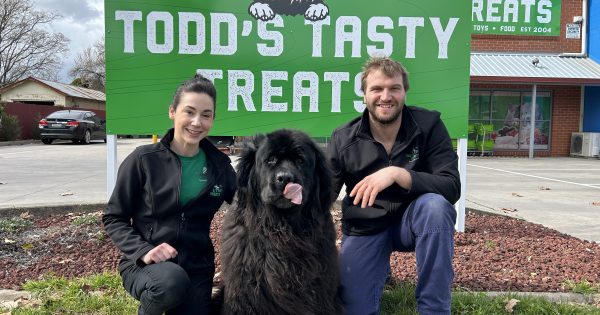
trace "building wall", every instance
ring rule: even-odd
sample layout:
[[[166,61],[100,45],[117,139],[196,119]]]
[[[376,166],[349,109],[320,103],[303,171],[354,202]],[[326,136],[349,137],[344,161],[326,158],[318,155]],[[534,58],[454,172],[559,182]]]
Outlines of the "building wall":
[[[590,35],[588,39],[588,52],[590,57],[597,62],[600,62],[600,36],[597,35],[600,34],[600,0],[588,0],[589,8],[588,30]]]
[[[544,53],[561,53],[565,52],[576,53],[581,52],[581,39],[566,39],[566,24],[573,23],[573,16],[582,16],[582,0],[563,0],[561,3],[561,27],[560,36],[518,36],[496,35],[480,35],[476,34],[472,35],[471,48],[473,52],[496,52],[519,53],[527,52]]]
[[[67,106],[73,107],[76,108],[94,110],[105,110],[106,108],[105,102],[101,101],[86,99],[79,98],[67,97]]]
[[[573,23],[573,17],[583,15],[583,0],[561,0],[561,27],[560,36],[534,36],[472,35],[471,48],[473,52],[527,53],[542,54],[581,53],[581,39],[566,39],[566,25]],[[570,139],[571,133],[580,131],[581,107],[581,86],[554,86],[538,85],[538,90],[552,90],[552,109],[550,150],[538,150],[534,151],[534,156],[568,156],[570,152]],[[532,85],[488,84],[471,84],[471,89],[532,89]],[[588,0],[590,7],[594,9],[596,18],[594,21],[590,11],[590,28],[595,29],[600,28],[600,5],[600,0]],[[512,151],[504,150],[502,151],[494,151],[494,155],[517,156],[528,156],[528,150]],[[589,117],[591,111],[586,103],[585,115]],[[593,50],[600,58],[600,46]],[[600,107],[600,92],[596,104],[596,108]],[[599,36],[595,35],[595,40],[600,42]],[[600,31],[596,29],[596,35]]]
[[[550,150],[535,150],[533,155],[537,157],[550,156],[568,156],[570,152],[570,140],[571,132],[579,132],[580,114],[581,86],[556,86],[538,85],[538,91],[551,91],[553,96],[552,101],[552,112],[551,125],[550,146]],[[473,83],[470,87],[471,90],[514,90],[519,91],[528,90],[532,90],[532,85],[489,84],[481,84]],[[528,156],[529,150],[494,150],[494,156]]]
[[[593,87],[586,87],[585,92],[584,113],[582,129],[581,131],[586,132],[600,132],[600,87],[595,86]]]
[[[554,96],[553,103],[552,137],[551,156],[568,156],[570,152],[571,133],[578,132],[580,127],[581,107],[581,87],[575,86],[561,86],[557,88],[557,92]]]
[[[600,87],[594,86],[590,86],[585,89],[584,115],[582,129],[583,132],[600,132]],[[588,51],[589,57],[597,62],[600,62],[600,36],[597,35],[600,34],[600,0],[588,0],[589,8],[589,20],[588,29],[590,33],[588,44]]]
[[[66,99],[64,95],[38,83],[27,81],[3,93],[1,97],[2,101],[9,102],[36,101],[53,101],[55,106],[66,106]]]

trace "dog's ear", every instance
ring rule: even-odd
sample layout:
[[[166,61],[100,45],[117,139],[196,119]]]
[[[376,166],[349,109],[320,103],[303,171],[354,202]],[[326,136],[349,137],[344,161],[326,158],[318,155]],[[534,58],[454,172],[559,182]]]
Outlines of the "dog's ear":
[[[316,143],[312,142],[313,150],[315,154],[315,170],[318,175],[318,180],[317,178],[318,185],[319,201],[322,209],[329,211],[331,207],[333,202],[332,193],[332,174],[327,160],[324,153],[321,149]]]
[[[252,170],[254,169],[256,158],[256,153],[261,144],[266,138],[263,134],[258,134],[249,141],[245,143],[239,160],[237,164],[237,175],[238,197],[238,202],[247,205],[249,195],[248,191],[252,177]]]

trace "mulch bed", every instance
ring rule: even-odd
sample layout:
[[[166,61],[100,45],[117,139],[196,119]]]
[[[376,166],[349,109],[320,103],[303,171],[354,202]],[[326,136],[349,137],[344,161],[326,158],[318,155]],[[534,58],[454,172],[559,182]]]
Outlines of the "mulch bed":
[[[466,233],[456,233],[454,266],[455,270],[454,287],[474,291],[504,291],[561,292],[570,290],[564,284],[566,280],[578,282],[586,280],[592,283],[600,283],[600,244],[581,240],[535,224],[507,217],[469,212],[466,218]],[[100,211],[89,214],[59,214],[42,217],[24,216],[32,223],[30,227],[17,232],[0,232],[0,289],[19,289],[27,279],[37,279],[48,273],[69,278],[116,270],[120,254],[101,228]],[[415,255],[411,253],[394,253],[391,259],[393,277],[401,281],[416,281]],[[224,211],[228,208],[224,207],[216,215],[211,230],[217,253],[217,273],[219,268],[218,253],[218,234]],[[72,224],[80,215],[93,215],[97,217],[95,223],[79,225]],[[339,210],[334,210],[334,219],[339,233]]]

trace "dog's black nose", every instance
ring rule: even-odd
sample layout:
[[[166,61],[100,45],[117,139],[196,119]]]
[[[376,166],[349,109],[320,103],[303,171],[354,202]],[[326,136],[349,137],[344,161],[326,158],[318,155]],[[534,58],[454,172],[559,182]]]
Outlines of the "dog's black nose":
[[[286,184],[290,182],[293,182],[294,179],[292,174],[288,172],[278,172],[276,175],[276,179],[277,183],[282,184]]]

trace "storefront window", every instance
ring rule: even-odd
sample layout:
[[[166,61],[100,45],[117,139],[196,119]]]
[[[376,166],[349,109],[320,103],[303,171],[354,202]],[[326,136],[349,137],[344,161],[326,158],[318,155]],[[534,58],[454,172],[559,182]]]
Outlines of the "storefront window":
[[[494,131],[492,137],[494,141],[494,149],[509,149],[514,150],[519,149],[518,143],[519,135],[519,129],[521,96],[520,92],[497,91],[492,93],[492,122],[494,126]]]
[[[493,150],[525,150],[529,148],[529,143],[531,119],[531,92],[507,91],[472,91],[470,97],[469,124],[469,151],[484,153]],[[551,92],[537,92],[536,103],[534,141],[536,150],[547,150],[549,145],[551,107]]]
[[[469,113],[469,120],[477,119],[475,120],[482,119],[490,119],[490,102],[491,92],[487,91],[474,91],[470,93],[469,104],[470,108]]]
[[[535,118],[534,143],[534,149],[548,149],[550,130],[550,118],[551,114],[550,107],[550,93],[537,93],[536,102]],[[521,111],[521,119],[519,147],[522,149],[529,149],[531,117],[531,93],[523,93],[523,103]]]

